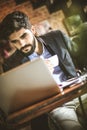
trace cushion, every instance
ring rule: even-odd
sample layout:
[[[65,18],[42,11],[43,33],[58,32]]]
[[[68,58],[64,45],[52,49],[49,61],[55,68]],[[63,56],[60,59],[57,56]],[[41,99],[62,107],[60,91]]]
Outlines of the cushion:
[[[70,108],[66,106],[62,106],[64,107],[60,107],[56,109],[54,109],[54,110],[50,112],[49,116],[52,121],[53,121],[54,125],[62,130],[84,130],[84,129],[81,125],[78,120],[78,118],[76,114],[75,110],[72,106],[72,109],[70,106]]]

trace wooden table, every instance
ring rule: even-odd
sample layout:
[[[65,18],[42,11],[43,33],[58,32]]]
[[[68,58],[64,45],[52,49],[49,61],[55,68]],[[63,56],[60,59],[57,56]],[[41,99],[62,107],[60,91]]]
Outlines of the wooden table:
[[[58,108],[56,107],[60,106],[65,103],[77,97],[78,97],[87,92],[87,82],[80,82],[82,83],[74,84],[71,86],[67,88],[66,88],[58,94],[43,101],[39,102],[38,103],[23,109],[19,111],[13,113],[9,115],[8,114],[7,121],[11,126],[12,126],[16,128],[18,128],[22,127],[28,123],[26,122],[28,122],[32,119],[41,115],[45,113],[47,113],[54,109],[54,108]]]

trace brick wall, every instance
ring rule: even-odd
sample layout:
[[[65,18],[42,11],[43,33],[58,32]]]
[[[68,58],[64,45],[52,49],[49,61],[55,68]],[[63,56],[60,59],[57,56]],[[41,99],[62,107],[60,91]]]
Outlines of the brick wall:
[[[63,23],[63,19],[65,18],[64,14],[62,10],[60,10],[51,14],[49,12],[47,8],[45,7],[47,6],[41,6],[40,8],[34,9],[33,8],[32,4],[28,1],[30,0],[28,0],[20,5],[16,5],[15,1],[13,0],[8,0],[10,1],[2,0],[4,1],[0,2],[0,21],[2,21],[2,20],[5,16],[6,15],[11,12],[15,10],[17,10],[24,11],[29,17],[32,24],[35,25],[42,21],[47,20],[53,29],[58,29],[63,30],[66,34],[67,32]]]

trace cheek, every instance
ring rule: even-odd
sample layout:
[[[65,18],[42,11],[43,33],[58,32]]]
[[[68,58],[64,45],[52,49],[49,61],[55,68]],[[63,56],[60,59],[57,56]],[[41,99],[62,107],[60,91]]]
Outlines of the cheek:
[[[22,45],[14,44],[14,47],[19,50],[20,50],[21,46]]]
[[[12,48],[15,49],[20,49],[21,47],[21,45],[20,44],[16,44],[10,43],[12,44]]]
[[[25,40],[26,40],[26,43],[29,44],[29,43],[32,44],[33,42],[33,35],[31,34],[32,35],[28,35]]]

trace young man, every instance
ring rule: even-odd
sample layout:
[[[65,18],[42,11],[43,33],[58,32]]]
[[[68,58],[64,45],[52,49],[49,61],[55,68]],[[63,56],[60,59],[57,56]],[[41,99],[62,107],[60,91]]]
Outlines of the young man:
[[[59,65],[55,66],[53,71],[53,75],[56,81],[57,78],[58,82],[59,83],[67,79],[77,76],[75,68],[69,53],[67,49],[66,44],[70,43],[71,42],[69,38],[64,35],[61,31],[52,31],[42,36],[36,36],[36,33],[34,28],[30,23],[28,17],[24,13],[19,11],[15,11],[10,14],[7,15],[3,20],[1,24],[1,30],[2,30],[0,34],[1,39],[4,39],[10,42],[8,43],[15,46],[14,47],[18,50],[8,58],[4,60],[3,66],[3,70],[6,71],[15,67],[29,60],[31,60],[39,57],[40,56],[44,58],[45,59],[47,59],[53,56],[53,55],[57,55],[57,56],[59,60]],[[62,107],[61,107],[49,113],[49,117],[55,122],[56,122],[57,130],[59,125],[60,126],[62,130],[73,130],[74,127],[77,130],[81,130],[83,129],[79,122],[78,123],[78,119],[74,110],[72,110],[73,106],[72,108],[66,106]],[[44,130],[49,129],[45,127],[47,122],[46,123],[46,119],[45,115],[41,115],[43,116],[37,118],[37,119],[32,120],[31,125],[32,123],[32,129],[39,129]],[[66,123],[62,122],[61,116],[62,117],[64,117],[65,119],[66,121]],[[71,122],[67,122],[68,119]],[[43,126],[41,125],[44,123],[45,123]],[[74,123],[73,124],[73,125],[70,124]],[[49,63],[48,66],[49,68]],[[65,117],[63,116],[66,116],[66,118]],[[70,110],[70,114],[69,112]],[[72,115],[73,113],[73,117]],[[42,120],[43,118],[43,122]],[[39,124],[38,122],[39,120]]]

